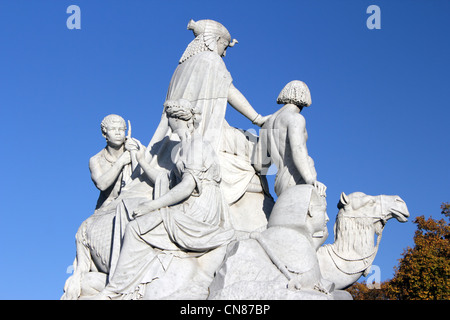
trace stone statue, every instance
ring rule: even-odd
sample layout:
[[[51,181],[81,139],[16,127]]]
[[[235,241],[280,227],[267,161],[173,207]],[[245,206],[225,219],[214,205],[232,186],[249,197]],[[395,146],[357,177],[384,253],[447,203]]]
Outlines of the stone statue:
[[[197,109],[192,108],[188,100],[166,101],[165,110],[170,128],[180,139],[180,146],[174,157],[175,167],[173,171],[175,185],[164,194],[153,200],[142,202],[134,212],[135,219],[128,223],[115,272],[111,275],[108,286],[102,291],[102,295],[111,298],[129,299],[136,298],[161,298],[147,293],[146,286],[152,286],[152,281],[161,282],[167,281],[172,289],[181,289],[179,279],[165,277],[168,261],[178,257],[196,259],[204,253],[228,243],[234,235],[229,216],[228,206],[223,197],[220,187],[221,175],[219,162],[211,144],[193,129],[199,125]],[[209,282],[213,280],[213,273],[207,274],[207,270],[198,264],[196,274],[204,272],[203,277],[209,280],[204,287],[203,297],[207,296]],[[195,279],[191,279],[183,288],[184,298],[199,298],[191,292]],[[137,158],[140,163],[146,162],[140,146],[136,144]],[[145,173],[157,178],[153,168],[144,168]]]
[[[300,113],[303,108],[311,105],[311,97],[309,89],[305,83],[301,81],[296,80],[288,83],[282,90],[277,99],[277,104],[285,104],[282,108],[276,112],[266,121],[261,130],[257,154],[261,158],[266,154],[262,151],[267,151],[270,157],[269,162],[261,159],[254,162],[259,165],[257,169],[262,170],[264,163],[266,168],[271,164],[275,164],[278,169],[274,187],[277,197],[281,195],[283,191],[292,186],[299,184],[307,184],[314,185],[322,196],[326,194],[326,186],[317,180],[317,174],[314,166],[314,162],[308,154],[306,143],[308,136],[306,129],[306,123],[304,118]]]
[[[406,204],[399,196],[389,196],[385,195],[373,196],[367,195],[361,192],[355,192],[348,195],[342,192],[338,206],[339,210],[334,228],[335,236],[334,243],[320,247],[317,253],[322,273],[327,279],[335,283],[336,289],[344,289],[350,286],[359,279],[361,275],[365,274],[369,271],[377,253],[382,236],[383,230],[387,221],[394,218],[403,223],[407,221],[409,214]],[[375,244],[374,242],[375,236],[377,239]]]
[[[102,131],[108,145],[90,160],[89,165],[93,182],[101,191],[94,214],[82,223],[76,235],[76,255],[73,275],[67,279],[62,299],[345,299],[352,298],[344,290],[368,271],[377,253],[385,224],[391,217],[405,223],[409,215],[406,203],[398,196],[370,196],[360,192],[341,194],[334,231],[334,244],[324,244],[328,236],[326,202],[326,186],[318,181],[314,162],[308,153],[306,123],[300,112],[312,104],[308,86],[302,81],[290,81],[280,93],[276,103],[284,105],[272,115],[260,116],[235,86],[223,60],[227,49],[237,43],[223,25],[213,20],[190,21],[188,27],[195,35],[184,52],[170,82],[160,122],[147,148],[138,139],[131,137],[131,124],[126,125],[124,119],[116,115],[108,115],[102,123]],[[259,137],[231,126],[224,118],[228,103],[261,129]],[[275,182],[276,203],[268,190],[265,171],[273,163],[278,170]]]
[[[326,240],[326,210],[324,198],[319,196],[316,190],[311,185],[298,185],[290,188],[279,197],[270,216],[268,229],[249,239],[230,244],[225,261],[211,286],[209,299],[339,299],[351,299],[348,293],[341,290],[356,282],[363,273],[369,269],[377,252],[383,229],[387,221],[393,217],[404,223],[409,215],[406,205],[399,196],[369,196],[359,192],[353,193],[347,196],[343,193],[337,208],[340,208],[335,226],[335,243],[318,247]],[[374,246],[374,235],[379,236]]]
[[[198,131],[211,145],[218,155],[222,172],[222,181],[221,186],[226,200],[230,206],[230,211],[237,228],[247,232],[265,228],[267,223],[266,217],[270,212],[273,205],[272,198],[268,192],[266,186],[265,177],[258,175],[251,163],[251,157],[254,147],[240,131],[230,126],[225,119],[225,112],[228,103],[255,124],[261,126],[268,117],[263,117],[256,112],[244,96],[233,84],[232,78],[223,60],[228,47],[232,47],[238,42],[232,39],[227,29],[221,23],[211,20],[201,20],[196,22],[191,20],[188,25],[188,29],[193,31],[195,39],[188,45],[182,56],[169,84],[166,100],[174,100],[183,99],[187,100],[202,113],[202,119]],[[149,144],[149,150],[152,166],[157,166],[171,170],[172,162],[167,151],[173,148],[172,141],[176,140],[168,124],[168,119],[164,111],[160,123]]]
[[[100,192],[94,214],[82,223],[76,235],[76,242],[77,254],[74,263],[74,273],[66,282],[63,299],[77,299],[83,290],[85,295],[94,294],[105,286],[110,267],[110,256],[114,224],[115,210],[115,201],[121,193],[122,189],[130,180],[132,172],[131,165],[131,154],[125,147],[127,126],[123,118],[114,114],[105,117],[101,123],[101,131],[108,145],[89,160],[89,166],[92,180]]]
[[[89,166],[92,180],[96,186],[101,192],[97,204],[96,209],[106,206],[111,202],[118,197],[122,188],[131,175],[131,155],[129,151],[125,149],[125,138],[126,124],[123,118],[114,114],[105,117],[101,123],[102,133],[106,140],[107,146],[89,160]]]

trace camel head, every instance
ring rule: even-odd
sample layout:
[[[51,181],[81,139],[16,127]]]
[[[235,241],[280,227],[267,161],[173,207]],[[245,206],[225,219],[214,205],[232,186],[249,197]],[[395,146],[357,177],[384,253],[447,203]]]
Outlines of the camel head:
[[[374,250],[374,234],[380,238],[386,222],[392,218],[396,218],[400,222],[406,222],[409,216],[409,212],[405,203],[399,196],[380,195],[376,196],[367,195],[361,192],[355,192],[348,195],[342,192],[338,206],[339,210],[334,228],[335,230],[335,242],[337,249],[341,252],[348,252],[353,256],[362,256],[366,255]],[[377,242],[376,249],[378,246],[379,240]]]
[[[355,192],[348,195],[342,193],[337,207],[340,209],[339,214],[347,217],[362,218],[371,218],[376,220],[384,225],[390,218],[395,218],[400,222],[406,222],[409,216],[409,212],[405,203],[399,196],[395,195],[391,196],[387,195],[370,196],[360,192]]]

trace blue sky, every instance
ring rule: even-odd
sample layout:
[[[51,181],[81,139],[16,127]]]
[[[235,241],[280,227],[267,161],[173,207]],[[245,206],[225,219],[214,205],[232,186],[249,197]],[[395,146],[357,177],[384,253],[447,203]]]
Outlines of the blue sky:
[[[186,46],[193,38],[192,32],[185,29],[189,19],[214,19],[224,24],[239,43],[228,51],[224,60],[238,88],[260,114],[266,115],[277,111],[276,97],[285,84],[293,79],[308,83],[312,96],[312,106],[302,111],[307,123],[309,151],[315,162],[319,180],[327,185],[329,226],[331,233],[340,193],[360,191],[370,195],[397,194],[406,201],[411,215],[410,222],[403,224],[392,220],[386,227],[375,264],[381,268],[381,281],[391,278],[403,250],[413,245],[414,217],[422,215],[440,218],[440,203],[450,200],[449,138],[448,121],[450,117],[448,94],[450,83],[449,1],[427,0],[370,1],[358,0],[328,1],[152,1],[44,0],[40,1],[2,0],[0,6],[0,112],[5,140],[1,158],[2,176],[0,226],[0,299],[59,299],[75,254],[75,234],[80,224],[93,213],[98,193],[89,176],[88,159],[106,145],[99,129],[104,115],[116,113],[131,121],[134,136],[145,144],[149,142],[158,123],[169,81]],[[81,8],[81,30],[70,30],[66,27],[67,7],[73,3]],[[377,4],[381,10],[381,30],[369,30],[366,26],[367,6]],[[226,117],[231,125],[244,129],[257,128],[229,106]]]

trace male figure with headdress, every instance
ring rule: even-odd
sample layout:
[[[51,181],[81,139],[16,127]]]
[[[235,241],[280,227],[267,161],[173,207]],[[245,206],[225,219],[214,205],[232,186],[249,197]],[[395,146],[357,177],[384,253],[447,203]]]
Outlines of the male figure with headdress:
[[[267,152],[270,156],[270,162],[262,158],[256,161],[259,171],[264,169],[263,163],[267,165],[275,164],[278,169],[274,188],[278,197],[288,188],[299,184],[309,184],[315,186],[320,195],[325,196],[326,186],[322,183],[318,181],[313,159],[308,154],[306,143],[308,137],[305,118],[300,113],[303,108],[311,105],[311,97],[309,89],[305,83],[301,81],[295,80],[288,83],[282,90],[277,99],[277,104],[285,104],[267,120],[261,130],[257,154],[259,157],[263,157]]]

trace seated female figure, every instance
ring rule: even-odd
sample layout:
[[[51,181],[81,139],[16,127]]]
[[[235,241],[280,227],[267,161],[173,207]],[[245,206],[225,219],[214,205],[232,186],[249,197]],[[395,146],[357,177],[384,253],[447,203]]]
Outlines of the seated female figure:
[[[199,135],[195,134],[195,128],[200,118],[196,110],[191,108],[189,102],[185,100],[165,102],[165,108],[171,129],[180,139],[179,149],[171,152],[175,165],[172,174],[174,185],[168,192],[153,200],[143,202],[134,212],[134,219],[127,225],[122,246],[114,274],[110,275],[110,284],[102,291],[103,295],[112,298],[138,298],[143,296],[142,288],[165,273],[168,265],[173,256],[179,257],[200,256],[209,251],[225,244],[233,239],[234,233],[229,220],[228,206],[224,200],[220,187],[220,167],[214,149]],[[152,179],[159,174],[146,164],[143,153],[144,147],[136,140],[136,157],[147,175]]]

